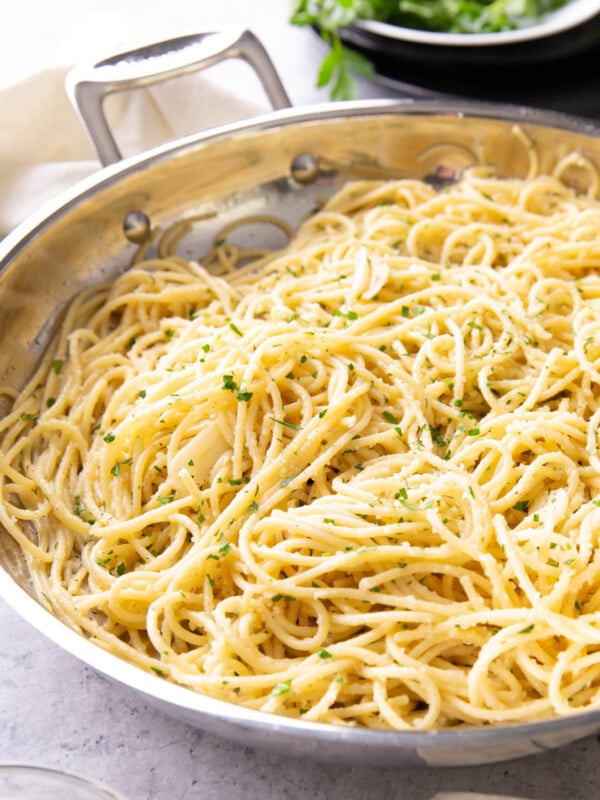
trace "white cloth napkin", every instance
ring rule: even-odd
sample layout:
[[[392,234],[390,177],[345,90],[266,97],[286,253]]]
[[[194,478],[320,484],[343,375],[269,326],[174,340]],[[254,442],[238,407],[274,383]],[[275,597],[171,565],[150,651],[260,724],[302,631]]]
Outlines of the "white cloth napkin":
[[[79,180],[101,168],[95,153],[64,89],[64,80],[69,67],[40,72],[0,92],[0,240],[36,209]],[[123,156],[131,155],[175,138],[226,123],[249,118],[270,108],[257,79],[251,74],[238,72],[240,68],[250,69],[239,62],[230,62],[207,71],[163,82],[146,89],[120,93],[110,97],[106,104],[106,113]]]

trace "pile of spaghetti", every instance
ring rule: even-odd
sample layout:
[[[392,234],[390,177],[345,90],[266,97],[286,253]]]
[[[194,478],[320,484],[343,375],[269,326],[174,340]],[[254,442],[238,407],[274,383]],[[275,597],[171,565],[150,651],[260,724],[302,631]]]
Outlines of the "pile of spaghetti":
[[[25,551],[37,590],[54,614],[107,650],[180,685],[251,708],[321,722],[399,729],[425,729],[538,720],[600,707],[600,284],[600,208],[596,179],[579,195],[555,174],[508,181],[479,166],[443,192],[414,180],[351,183],[302,225],[285,250],[236,269],[236,248],[224,240],[215,249],[221,270],[167,254],[138,263],[109,286],[84,291],[71,305],[52,349],[0,425],[1,522]]]

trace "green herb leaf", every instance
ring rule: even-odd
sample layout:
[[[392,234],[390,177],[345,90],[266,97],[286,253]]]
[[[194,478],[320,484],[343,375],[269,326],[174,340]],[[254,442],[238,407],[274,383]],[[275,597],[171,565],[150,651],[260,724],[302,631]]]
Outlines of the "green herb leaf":
[[[520,634],[526,634],[531,632],[534,628],[534,624],[533,623],[531,624],[519,631]]]
[[[157,498],[159,503],[160,503],[164,505],[171,503],[175,498],[177,494],[173,493],[165,496],[160,496]]]
[[[221,558],[225,558],[227,556],[231,549],[231,545],[229,542],[225,542],[219,547],[219,551]]]
[[[302,430],[302,426],[298,425],[282,420],[272,417],[269,418],[276,423],[283,426],[297,431]]]
[[[235,383],[233,374],[227,374],[223,376],[223,383],[222,388],[226,390],[232,391],[236,391],[238,389],[238,385]]]
[[[111,469],[111,474],[115,477],[119,475],[120,471],[122,465],[127,465],[132,462],[132,458],[128,458],[117,462],[114,465]]]
[[[408,501],[408,496],[406,488],[402,488],[396,493],[395,497],[403,507],[412,510],[420,511],[425,510],[433,506],[433,501],[431,500],[425,502],[422,506],[418,506]]]
[[[442,446],[446,446],[446,441],[441,434],[439,428],[429,425],[429,429],[432,437],[433,442],[437,445]]]
[[[287,680],[277,683],[274,687],[271,693],[274,697],[280,696],[290,691],[291,685],[291,679],[287,679]]]

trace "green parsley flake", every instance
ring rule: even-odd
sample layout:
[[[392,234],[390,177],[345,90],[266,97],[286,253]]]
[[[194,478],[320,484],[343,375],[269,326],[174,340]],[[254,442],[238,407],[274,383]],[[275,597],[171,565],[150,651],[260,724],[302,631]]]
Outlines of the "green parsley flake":
[[[129,458],[116,462],[111,469],[111,474],[116,477],[120,472],[121,466],[130,464],[132,462],[132,458]]]
[[[437,445],[442,446],[446,446],[446,441],[441,434],[439,428],[429,425],[429,429],[432,437],[433,442]]]
[[[281,695],[285,694],[290,691],[291,685],[291,679],[287,679],[287,680],[277,683],[274,687],[271,693],[273,697],[281,696]]]
[[[289,422],[272,417],[269,418],[273,421],[278,424],[296,431],[302,430],[302,426]]]
[[[534,624],[533,623],[531,624],[519,631],[520,634],[526,634],[531,632],[534,628]]]
[[[404,487],[397,492],[395,497],[398,499],[400,504],[404,507],[410,510],[421,511],[431,508],[433,504],[433,500],[426,501],[422,506],[418,506],[412,503],[407,500],[407,491]]]
[[[351,321],[358,320],[358,314],[354,311],[351,310],[344,312],[340,310],[336,310],[334,313],[334,316],[342,316]]]

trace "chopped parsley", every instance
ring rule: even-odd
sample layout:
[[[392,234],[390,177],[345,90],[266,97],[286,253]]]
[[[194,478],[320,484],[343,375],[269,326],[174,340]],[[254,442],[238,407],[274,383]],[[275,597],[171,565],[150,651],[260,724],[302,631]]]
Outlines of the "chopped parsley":
[[[531,632],[534,628],[534,624],[533,623],[520,630],[519,633],[522,634],[526,634]]]
[[[302,430],[302,426],[283,420],[278,419],[273,417],[269,417],[272,421],[278,424],[296,431]]]
[[[157,498],[159,503],[163,505],[169,504],[170,503],[175,499],[176,495],[177,494],[173,493],[165,496],[160,496]]]
[[[281,696],[281,695],[285,694],[290,691],[291,685],[291,679],[287,679],[287,680],[277,683],[274,687],[271,693],[273,697]]]
[[[398,499],[399,503],[404,507],[410,510],[422,511],[432,507],[434,501],[430,500],[425,502],[423,506],[420,507],[408,501],[407,496],[407,491],[405,488],[401,488],[395,495],[395,499]]]
[[[223,383],[222,387],[224,390],[235,391],[238,389],[237,383],[235,383],[233,374],[227,374],[223,376]]]
[[[132,462],[132,458],[128,458],[123,460],[116,462],[111,469],[111,474],[116,477],[120,474],[121,466],[130,464]]]
[[[219,548],[219,553],[222,558],[225,558],[231,550],[231,546],[229,542],[224,542]]]

